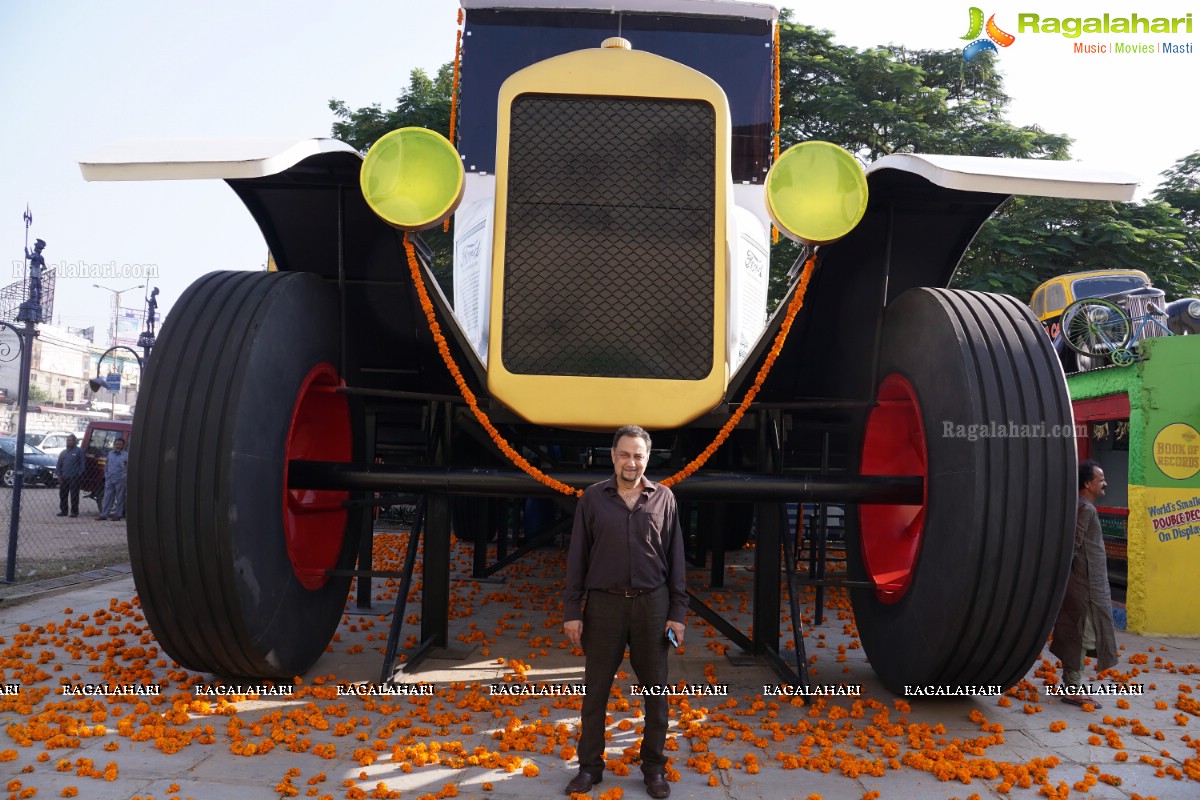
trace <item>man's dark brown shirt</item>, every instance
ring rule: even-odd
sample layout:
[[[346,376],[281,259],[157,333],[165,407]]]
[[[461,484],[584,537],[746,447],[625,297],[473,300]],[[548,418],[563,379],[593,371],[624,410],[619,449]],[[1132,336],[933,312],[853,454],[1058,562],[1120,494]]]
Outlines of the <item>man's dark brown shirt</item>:
[[[617,492],[616,480],[614,476],[586,489],[577,507],[568,557],[566,582],[564,592],[564,621],[581,620],[584,596],[588,590],[619,589],[654,589],[666,583],[670,596],[669,620],[684,623],[688,606],[683,538],[675,498],[670,490],[643,477],[643,488],[632,511]]]

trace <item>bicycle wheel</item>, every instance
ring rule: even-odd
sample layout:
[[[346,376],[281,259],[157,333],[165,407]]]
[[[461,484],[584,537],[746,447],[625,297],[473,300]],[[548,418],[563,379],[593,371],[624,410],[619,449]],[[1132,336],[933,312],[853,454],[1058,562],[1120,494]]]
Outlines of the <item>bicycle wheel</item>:
[[[1121,308],[1109,301],[1092,298],[1077,301],[1068,306],[1063,315],[1064,336],[1069,347],[1082,355],[1095,357],[1106,356],[1128,345],[1132,329],[1130,319]]]

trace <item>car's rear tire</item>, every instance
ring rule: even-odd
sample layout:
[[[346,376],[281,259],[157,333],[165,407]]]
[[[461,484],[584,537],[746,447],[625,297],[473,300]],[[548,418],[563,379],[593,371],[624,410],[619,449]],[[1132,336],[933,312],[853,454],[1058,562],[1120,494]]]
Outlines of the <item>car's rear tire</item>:
[[[1029,310],[1010,297],[939,289],[914,289],[902,295],[887,308],[879,364],[878,402],[866,419],[857,456],[861,474],[922,475],[926,480],[923,506],[861,506],[847,515],[847,559],[851,579],[870,580],[876,588],[852,591],[853,605],[863,647],[875,671],[890,690],[902,694],[906,685],[1012,686],[1025,675],[1045,643],[1061,601],[1069,569],[1075,510],[1076,455],[1070,400],[1054,348]]]
[[[345,492],[288,492],[286,481],[288,459],[347,461],[361,452],[362,433],[345,395],[338,394],[339,332],[335,289],[311,274],[224,272],[205,275],[182,295],[157,342],[139,401],[131,438],[128,531],[134,578],[147,621],[165,652],[188,669],[228,676],[285,678],[304,672],[316,661],[330,640],[343,610],[350,578],[324,576],[325,569],[353,566],[360,520],[341,505]]]

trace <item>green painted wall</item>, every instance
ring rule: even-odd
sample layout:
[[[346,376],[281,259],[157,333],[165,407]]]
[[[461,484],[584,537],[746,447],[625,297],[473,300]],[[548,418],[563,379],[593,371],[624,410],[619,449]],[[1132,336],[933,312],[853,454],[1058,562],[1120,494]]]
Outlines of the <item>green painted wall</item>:
[[[1200,615],[1194,606],[1196,576],[1200,574],[1200,336],[1152,338],[1142,348],[1144,359],[1127,368],[1109,368],[1067,377],[1073,401],[1126,393],[1130,398],[1128,572],[1127,615],[1129,630],[1148,633],[1183,635],[1200,635]],[[1156,462],[1155,439],[1162,436]]]

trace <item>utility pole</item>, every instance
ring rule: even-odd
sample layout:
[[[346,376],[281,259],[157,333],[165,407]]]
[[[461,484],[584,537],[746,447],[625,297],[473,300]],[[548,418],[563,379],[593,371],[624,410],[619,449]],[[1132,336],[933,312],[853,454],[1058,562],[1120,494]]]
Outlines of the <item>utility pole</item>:
[[[18,545],[21,499],[24,475],[24,450],[33,340],[37,335],[35,325],[42,321],[43,310],[41,284],[45,263],[42,253],[47,244],[43,239],[36,239],[33,251],[28,248],[29,229],[33,219],[28,203],[23,216],[25,227],[25,258],[29,263],[26,285],[26,298],[18,310],[17,321],[23,323],[23,329],[5,322],[0,324],[17,334],[20,348],[17,434],[15,444],[13,486],[5,580],[9,584],[15,582],[15,570]]]
[[[136,289],[145,288],[144,283],[134,286],[119,290],[97,284],[92,284],[96,288],[100,288],[113,294],[113,304],[112,321],[110,331],[110,337],[109,345],[113,346],[118,344],[118,335],[120,308],[120,298],[123,293]]]

